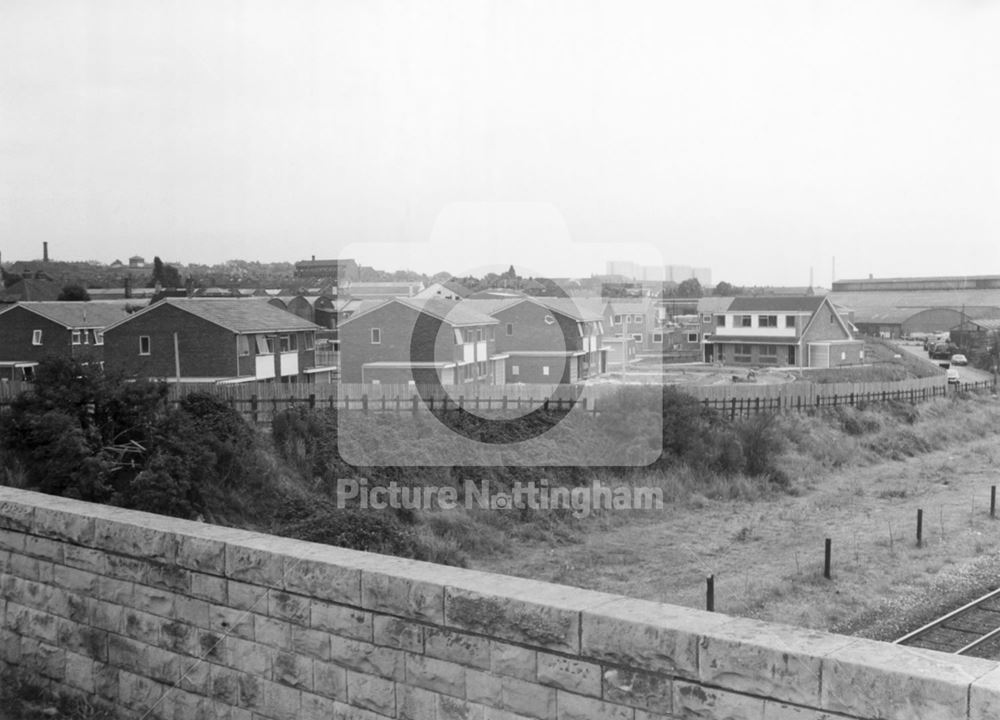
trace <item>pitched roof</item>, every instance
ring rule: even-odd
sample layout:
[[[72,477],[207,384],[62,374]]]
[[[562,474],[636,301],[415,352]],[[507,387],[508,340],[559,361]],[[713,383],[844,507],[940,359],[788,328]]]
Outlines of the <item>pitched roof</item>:
[[[8,312],[15,307],[20,307],[59,324],[69,329],[90,328],[104,328],[127,317],[126,302],[102,301],[77,302],[65,301],[32,301],[15,304],[2,312]]]
[[[372,312],[394,303],[425,313],[453,326],[460,326],[498,324],[497,320],[469,305],[469,301],[451,301],[438,298],[421,299],[395,297],[370,305],[366,303],[361,309],[342,322],[341,326],[354,322]]]
[[[279,331],[313,330],[320,329],[318,325],[271,304],[264,298],[167,298],[157,303],[151,305],[128,318],[123,322],[165,306],[172,306],[239,334]]]
[[[815,313],[824,302],[824,296],[755,296],[751,297],[735,297],[727,310],[733,312],[739,311],[756,312],[804,312]]]
[[[535,300],[549,309],[579,321],[599,321],[603,320],[603,315],[587,307],[583,307],[581,303],[578,303],[571,298],[561,298],[537,297]]]

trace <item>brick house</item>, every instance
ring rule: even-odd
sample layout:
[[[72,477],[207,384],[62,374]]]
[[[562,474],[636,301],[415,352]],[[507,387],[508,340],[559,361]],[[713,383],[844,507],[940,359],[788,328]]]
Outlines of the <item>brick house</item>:
[[[607,348],[603,346],[603,315],[569,298],[521,297],[520,298],[489,300],[463,300],[463,305],[472,307],[496,319],[499,323],[497,334],[497,351],[509,356],[506,371],[506,383],[573,383],[607,372]]]
[[[266,300],[253,298],[168,298],[143,309],[105,329],[104,341],[107,368],[124,372],[127,376],[198,382],[274,381],[277,377],[283,382],[304,382],[328,379],[332,368],[316,366],[314,348],[317,325],[269,304]]]
[[[725,310],[712,313],[711,333],[705,335],[705,362],[719,361],[727,365],[814,367],[835,367],[864,363],[863,342],[855,339],[849,325],[825,296],[758,296],[733,298]]]
[[[434,373],[444,385],[502,383],[505,376],[506,356],[497,351],[496,336],[498,321],[462,302],[453,302],[436,299],[393,298],[371,306],[367,305],[339,323],[338,336],[340,351],[340,375],[342,383],[402,383],[430,382]],[[414,331],[423,313],[437,325],[437,334],[414,338]]]
[[[54,355],[72,358],[85,363],[104,361],[104,329],[126,317],[126,303],[95,301],[90,302],[42,301],[17,303],[0,311],[0,378],[11,380],[31,379],[34,367],[45,357]]]

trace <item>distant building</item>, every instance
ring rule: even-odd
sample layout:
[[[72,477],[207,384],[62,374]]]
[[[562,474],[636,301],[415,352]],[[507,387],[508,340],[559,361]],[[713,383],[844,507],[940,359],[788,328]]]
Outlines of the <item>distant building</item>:
[[[141,256],[136,255],[129,258],[129,267],[138,269],[141,268],[145,268],[146,264],[144,258]]]
[[[294,278],[325,281],[338,287],[347,283],[355,281],[359,278],[359,267],[354,259],[327,259],[317,260],[313,255],[311,260],[300,261],[295,263]]]

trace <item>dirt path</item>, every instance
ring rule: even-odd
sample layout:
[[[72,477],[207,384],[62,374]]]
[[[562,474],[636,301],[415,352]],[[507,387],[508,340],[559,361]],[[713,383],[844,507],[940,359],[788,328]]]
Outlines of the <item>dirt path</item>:
[[[1000,550],[1000,522],[989,519],[990,485],[999,484],[1000,439],[993,437],[910,459],[837,472],[800,488],[802,494],[752,502],[704,501],[694,506],[669,506],[605,531],[592,532],[581,544],[550,548],[527,548],[516,555],[479,562],[480,568],[694,607],[704,607],[705,576],[715,574],[717,610],[809,626],[864,631],[875,625],[879,606],[888,601],[899,615],[895,624],[904,625],[928,594],[944,599],[934,588],[943,585],[967,595],[986,584],[1000,585],[1000,578],[982,572]],[[824,538],[833,541],[833,581],[822,578]],[[916,509],[923,508],[923,548],[915,544]]]

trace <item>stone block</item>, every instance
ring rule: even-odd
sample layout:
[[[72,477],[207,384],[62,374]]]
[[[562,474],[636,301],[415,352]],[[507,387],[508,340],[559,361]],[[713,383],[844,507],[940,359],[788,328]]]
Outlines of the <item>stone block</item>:
[[[299,720],[301,705],[301,690],[266,680],[262,682],[264,689],[264,699],[263,714],[270,719],[277,720]]]
[[[122,633],[128,637],[152,644],[159,644],[159,629],[163,619],[159,616],[154,615],[137,610],[125,609],[122,618]]]
[[[191,585],[190,594],[192,597],[216,604],[226,604],[228,601],[227,586],[227,582],[224,578],[193,572],[191,576]]]
[[[916,718],[933,718],[937,720],[964,720],[968,717],[970,685],[996,667],[996,662],[865,640],[857,640],[827,655],[823,660],[822,710],[882,718],[886,720],[912,720]]]
[[[88,571],[57,564],[54,568],[54,580],[56,585],[62,589],[90,596],[95,596],[98,586],[98,575]]]
[[[34,523],[35,504],[31,501],[15,500],[9,497],[5,497],[11,489],[3,488],[3,493],[0,497],[0,529],[22,533],[30,531]]]
[[[337,564],[329,558],[330,553],[303,550],[301,555],[285,557],[284,562],[284,587],[287,591],[319,600],[356,605],[361,605],[361,570],[355,567],[347,567]]]
[[[670,677],[627,668],[607,668],[602,676],[603,698],[620,705],[625,705],[648,711],[666,714],[672,711],[672,681]]]
[[[63,563],[71,567],[98,573],[102,572],[104,568],[105,555],[102,551],[76,545],[66,544],[63,550]]]
[[[467,669],[465,673],[465,698],[473,702],[502,708],[502,696],[503,692],[502,677],[491,673],[471,669]]]
[[[262,645],[235,637],[226,637],[227,664],[234,669],[257,676],[269,679],[272,675],[273,648]]]
[[[424,631],[424,637],[425,655],[451,661],[470,667],[489,669],[490,665],[490,653],[489,640],[485,638],[435,627],[427,627]]]
[[[95,547],[132,558],[148,559],[171,564],[175,559],[175,545],[173,533],[157,529],[156,525],[162,524],[164,518],[152,515],[139,521],[140,514],[130,510],[127,515],[122,514],[123,518],[128,517],[129,521],[95,518]]]
[[[241,673],[237,671],[211,663],[207,663],[209,670],[209,686],[208,697],[223,704],[234,706],[239,704],[239,681]]]
[[[505,709],[540,720],[552,720],[556,717],[557,699],[557,691],[553,688],[511,677],[501,676],[501,705]]]
[[[157,563],[150,563],[143,582],[149,585],[166,590],[184,594],[190,594],[192,572],[176,565]]]
[[[342,605],[335,604],[320,600],[313,600],[310,605],[310,626],[339,636],[371,642],[373,637],[372,614],[366,611]]]
[[[66,652],[66,667],[63,682],[70,686],[91,694],[95,693],[94,672],[95,661],[89,657],[70,652]]]
[[[223,604],[236,609],[252,611],[261,614],[266,614],[267,609],[268,595],[271,589],[255,585],[230,580],[227,584],[227,600]]]
[[[249,640],[254,640],[254,615],[244,610],[236,610],[222,605],[209,605],[209,629],[217,633],[230,635]]]
[[[206,629],[210,627],[210,603],[204,600],[189,597],[181,595],[175,595],[175,602],[176,614],[178,618],[183,618],[185,622],[198,627]]]
[[[95,537],[95,517],[73,510],[74,506],[67,505],[65,509],[51,507],[37,506],[34,511],[31,532],[36,535],[79,545],[92,545]]]
[[[765,700],[714,688],[707,688],[700,685],[683,681],[674,681],[673,714],[686,719],[711,720],[722,718],[729,720],[762,720]]]
[[[316,660],[313,664],[313,692],[328,698],[347,701],[347,669],[340,666]]]
[[[107,639],[108,643],[108,663],[112,666],[122,669],[131,670],[148,667],[148,653],[150,646],[136,640],[113,634],[109,634]]]
[[[118,670],[118,688],[119,694],[117,701],[140,714],[151,712],[157,705],[161,698],[168,690],[168,686],[150,679],[125,670]]]
[[[176,612],[175,594],[169,591],[144,585],[134,584],[133,589],[133,595],[130,607],[147,613],[164,617],[173,617]]]
[[[977,679],[971,684],[969,699],[969,720],[993,720],[1000,717],[1000,666],[998,668],[988,672]]]
[[[8,602],[5,611],[7,626],[20,635],[53,644],[58,644],[58,617],[12,602]]]
[[[347,703],[352,705],[391,717],[396,716],[395,701],[395,682],[385,678],[358,672],[351,670],[347,670]]]
[[[64,543],[60,541],[28,534],[25,538],[24,553],[30,556],[59,563],[63,563],[63,555]]]
[[[25,546],[26,534],[22,531],[6,529],[0,529],[0,550],[11,552],[17,554],[23,554]],[[4,517],[0,514],[0,523]]]
[[[637,668],[696,679],[698,675],[698,643],[701,635],[710,633],[731,620],[728,616],[642,600],[619,598],[582,613],[582,655],[605,664]]]
[[[423,626],[400,618],[383,615],[374,615],[373,620],[373,640],[375,644],[388,646],[414,653],[422,654],[424,649],[423,640]]]
[[[763,720],[846,720],[847,716],[829,713],[824,711],[784,703],[777,701],[765,700]],[[637,716],[635,720],[644,720]]]
[[[702,683],[743,693],[752,694],[810,707],[819,707],[821,658],[852,642],[851,638],[807,629],[741,618],[736,618],[711,633],[701,636],[699,652],[699,678]]]
[[[270,679],[277,683],[305,690],[313,690],[313,664],[310,658],[292,652],[276,651],[271,651],[271,675]]]
[[[396,697],[397,717],[401,720],[437,720],[437,704],[438,694],[418,687],[413,687],[397,682],[396,689]]]
[[[87,602],[89,623],[95,627],[110,632],[121,633],[124,626],[124,607],[116,604],[89,598]]]
[[[537,655],[537,681],[542,684],[571,692],[598,698],[602,697],[602,673],[599,665],[571,658],[540,652]]]
[[[527,680],[535,680],[537,676],[537,651],[528,648],[495,641],[491,641],[490,654],[491,663],[490,668],[493,673],[515,677]]]
[[[464,698],[466,689],[465,676],[466,671],[464,667],[454,663],[425,656],[405,653],[405,682],[424,689]]]
[[[303,626],[308,626],[310,619],[310,608],[311,600],[306,597],[285,592],[272,590],[268,595],[267,614],[273,617]]]
[[[240,581],[268,588],[282,588],[284,560],[282,556],[274,553],[263,547],[254,547],[241,544],[227,544],[226,549],[226,574],[229,579]]]
[[[57,624],[57,639],[58,645],[72,652],[100,662],[108,662],[108,632],[92,626],[84,625],[66,620],[60,620]]]
[[[130,605],[134,596],[134,583],[129,581],[102,576],[100,576],[97,583],[97,587],[94,596],[100,600],[116,604],[120,606],[126,606]]]
[[[302,720],[333,720],[335,717],[335,701],[329,698],[323,696],[305,692],[301,693],[301,701],[300,716]]]
[[[22,636],[20,641],[21,667],[42,677],[56,680],[60,680],[65,676],[66,651],[51,644],[27,637]]]
[[[361,579],[362,606],[373,611],[439,624],[443,623],[444,605],[444,588],[440,583],[429,578],[425,579],[404,576],[387,572],[378,572],[373,570],[363,572]]]
[[[125,556],[104,552],[103,574],[106,577],[126,581],[145,582],[151,563],[144,559]]]
[[[437,695],[437,720],[483,720],[484,714],[484,706],[456,698],[445,695]]]
[[[291,646],[291,626],[288,622],[263,615],[253,614],[254,632],[254,639],[257,643],[281,650],[289,650]]]
[[[331,655],[331,642],[330,635],[325,632],[293,625],[291,629],[291,651],[311,658],[328,661]]]
[[[404,655],[402,651],[365,642],[337,637],[331,637],[331,660],[343,666],[361,673],[365,673],[402,681],[404,677]]]
[[[560,690],[558,694],[558,720],[590,720],[595,717],[604,720],[633,720],[634,714],[631,708],[603,701],[596,698],[578,695]]]

